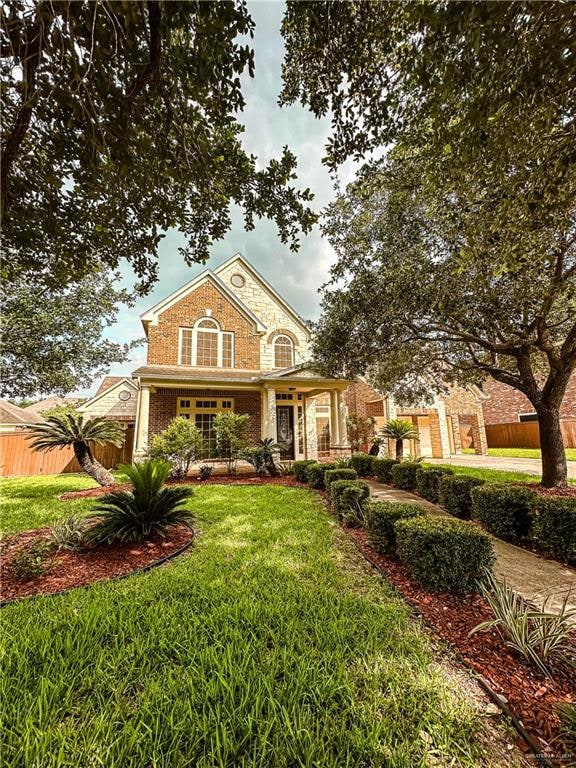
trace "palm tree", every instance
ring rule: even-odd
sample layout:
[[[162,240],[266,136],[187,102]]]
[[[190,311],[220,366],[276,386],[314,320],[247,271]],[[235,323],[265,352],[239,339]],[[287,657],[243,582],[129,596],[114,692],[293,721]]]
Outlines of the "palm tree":
[[[383,437],[395,440],[395,445],[396,459],[401,460],[403,457],[403,440],[415,440],[419,441],[419,434],[410,421],[399,419],[393,419],[386,422],[380,433]]]
[[[90,445],[101,445],[110,444],[120,447],[124,440],[124,431],[122,425],[118,422],[96,417],[85,420],[83,414],[70,412],[50,415],[43,423],[27,425],[31,432],[27,439],[32,440],[31,446],[37,451],[42,452],[55,450],[71,445],[75,456],[82,469],[99,484],[103,486],[115,484],[114,476],[95,459]]]

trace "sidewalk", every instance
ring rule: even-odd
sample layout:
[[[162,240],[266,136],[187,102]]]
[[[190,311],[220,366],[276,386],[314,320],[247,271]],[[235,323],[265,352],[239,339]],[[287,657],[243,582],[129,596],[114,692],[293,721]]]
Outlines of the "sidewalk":
[[[456,454],[444,459],[425,458],[425,462],[431,464],[441,464],[466,467],[471,467],[493,469],[507,471],[524,472],[530,474],[541,475],[541,459],[514,458],[508,457],[485,456],[472,454]],[[576,478],[576,462],[572,461],[568,461],[568,478]]]
[[[552,560],[545,559],[529,551],[495,538],[493,539],[496,556],[494,571],[497,577],[505,577],[508,584],[519,592],[527,599],[539,605],[546,593],[554,593],[554,597],[548,605],[552,608],[559,608],[567,589],[573,588],[568,605],[576,609],[576,570]],[[414,494],[385,485],[371,480],[367,480],[371,490],[371,499],[379,501],[406,502],[416,502],[424,506],[433,514],[451,517],[442,508],[429,502]]]

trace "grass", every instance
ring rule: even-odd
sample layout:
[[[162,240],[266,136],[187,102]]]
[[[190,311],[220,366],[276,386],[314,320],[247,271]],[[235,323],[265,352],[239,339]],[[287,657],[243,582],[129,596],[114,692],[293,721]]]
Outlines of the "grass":
[[[391,768],[414,768],[443,763],[461,766],[486,765],[485,744],[478,743],[478,719],[459,687],[434,660],[427,637],[411,618],[407,607],[368,567],[310,491],[278,487],[201,486],[189,503],[197,515],[199,536],[190,554],[146,575],[76,591],[56,598],[38,598],[3,609],[4,660],[1,692],[3,705],[3,766],[34,768],[186,768],[266,768],[384,766]],[[21,512],[13,518],[26,529],[43,516],[28,501],[40,497],[16,484],[2,488],[16,492]],[[61,483],[43,478],[46,492],[63,492]],[[78,480],[66,478],[69,489]]]
[[[498,457],[520,458],[541,459],[541,450],[537,448],[488,448],[488,455]],[[567,461],[576,461],[576,448],[565,448]],[[473,448],[462,449],[462,453],[467,454],[474,454],[475,452]]]
[[[484,480],[489,483],[521,482],[522,483],[539,483],[542,476],[523,472],[509,471],[475,467],[461,466],[447,463],[445,464],[429,464],[423,463],[423,466],[434,468],[442,467],[449,468],[456,474],[476,477]],[[576,479],[569,479],[569,484],[576,484]]]

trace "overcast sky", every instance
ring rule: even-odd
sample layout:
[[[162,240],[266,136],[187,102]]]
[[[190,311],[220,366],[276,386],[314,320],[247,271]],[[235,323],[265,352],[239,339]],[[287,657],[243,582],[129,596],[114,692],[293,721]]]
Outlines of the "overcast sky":
[[[237,252],[243,254],[305,319],[317,319],[319,312],[319,287],[326,281],[333,256],[328,243],[322,239],[317,226],[308,236],[302,236],[300,250],[295,255],[280,241],[275,223],[265,220],[258,222],[253,232],[244,232],[242,214],[233,210],[233,225],[226,238],[213,246],[211,258],[206,266],[198,265],[187,267],[178,252],[182,239],[176,230],[168,232],[160,245],[159,280],[153,292],[136,302],[135,308],[121,308],[117,324],[108,329],[105,335],[116,341],[125,342],[142,337],[143,332],[139,317],[145,310],[205,269],[216,267]],[[279,32],[285,4],[272,0],[248,3],[256,25],[254,42],[255,56],[255,79],[245,78],[244,94],[247,105],[240,118],[245,125],[244,145],[247,151],[257,156],[264,166],[271,158],[280,156],[283,146],[287,145],[298,157],[298,186],[310,188],[316,194],[312,206],[318,211],[333,198],[333,181],[321,160],[330,125],[328,120],[318,120],[300,106],[279,109],[276,102],[281,88],[281,65],[283,57],[283,40]],[[146,348],[143,346],[134,352],[130,363],[111,366],[110,374],[127,374],[145,362]],[[346,183],[351,178],[352,168],[343,168],[339,174],[340,183]],[[95,388],[78,393],[87,396]],[[135,281],[126,273],[130,286]]]

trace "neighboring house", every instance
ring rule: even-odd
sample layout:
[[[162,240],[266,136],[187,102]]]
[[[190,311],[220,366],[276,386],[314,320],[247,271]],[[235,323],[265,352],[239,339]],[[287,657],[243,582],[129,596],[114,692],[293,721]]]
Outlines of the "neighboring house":
[[[133,372],[134,383],[138,390],[135,457],[145,456],[151,439],[165,429],[173,418],[180,416],[193,420],[208,443],[214,444],[213,421],[218,412],[233,412],[250,415],[250,437],[254,443],[263,438],[270,438],[281,444],[281,459],[317,458],[318,454],[318,435],[327,419],[330,434],[328,454],[335,455],[347,447],[345,390],[350,382],[321,376],[308,366],[311,331],[305,322],[261,275],[239,254],[214,270],[208,269],[154,306],[141,317],[148,342],[147,363]],[[316,411],[318,399],[324,396],[327,403],[319,419]],[[96,405],[96,397],[83,406],[87,410]]]
[[[139,393],[137,383],[129,377],[115,376],[105,376],[94,396],[83,403],[77,410],[89,417],[101,417],[115,420],[121,422],[125,429],[125,443],[127,451],[133,452],[134,446],[134,434],[138,399]]]
[[[411,407],[397,405],[393,400],[374,389],[363,379],[359,379],[347,389],[346,398],[349,412],[374,418],[376,432],[388,419],[399,418],[411,421],[419,433],[420,441],[411,441],[409,448],[410,453],[437,458],[446,458],[455,453],[460,453],[463,448],[473,448],[477,454],[487,454],[487,442],[482,407],[485,395],[476,387],[451,387],[447,394],[435,396],[431,404],[416,404]]]
[[[491,378],[486,378],[482,388],[486,398],[483,404],[484,418],[487,425],[518,422],[537,421],[537,417],[534,407],[523,393]],[[576,420],[576,372],[573,372],[560,408],[560,420]]]
[[[41,423],[45,420],[39,415],[11,403],[6,400],[0,399],[0,432],[5,433],[21,431],[27,424]]]
[[[25,412],[41,415],[46,411],[56,407],[71,405],[75,405],[82,400],[80,398],[70,397],[62,397],[54,395],[37,402],[30,405],[24,408]]]

